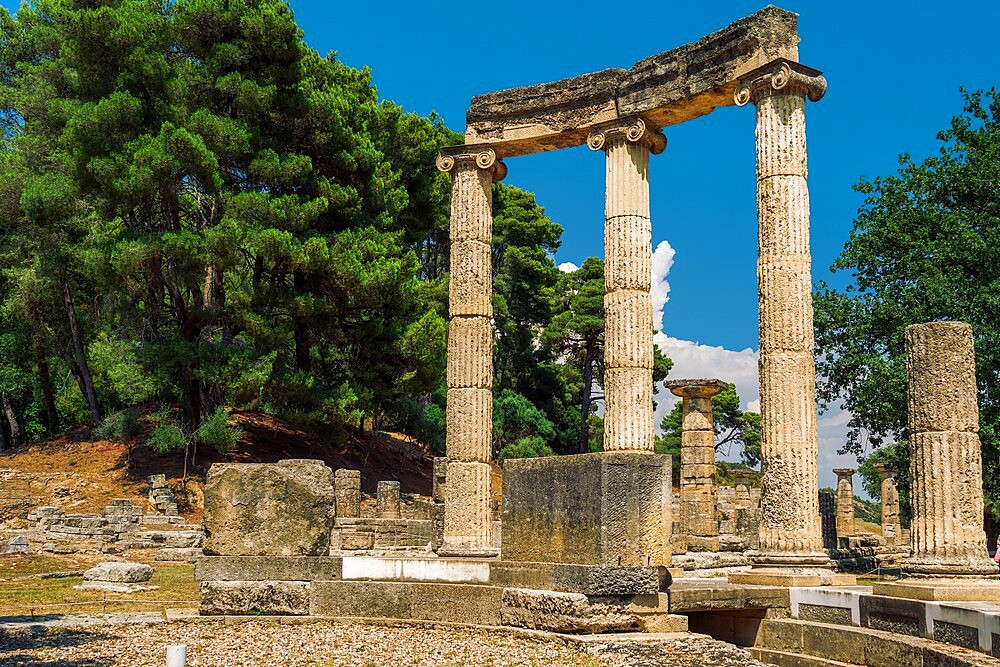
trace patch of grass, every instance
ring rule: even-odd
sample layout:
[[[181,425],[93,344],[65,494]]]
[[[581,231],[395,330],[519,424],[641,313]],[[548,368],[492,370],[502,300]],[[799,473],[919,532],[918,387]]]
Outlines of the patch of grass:
[[[197,606],[198,594],[198,585],[193,576],[193,566],[185,564],[169,564],[153,563],[154,573],[150,584],[161,587],[156,590],[129,594],[87,590],[76,590],[72,586],[82,584],[82,576],[45,579],[22,579],[2,582],[3,598],[0,604],[0,616],[79,613],[122,612],[129,611],[156,611],[179,606]]]

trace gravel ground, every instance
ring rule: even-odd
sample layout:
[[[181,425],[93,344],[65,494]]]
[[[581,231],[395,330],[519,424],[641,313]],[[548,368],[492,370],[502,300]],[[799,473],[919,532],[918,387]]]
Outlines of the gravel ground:
[[[0,633],[0,665],[14,667],[163,667],[167,644],[187,644],[189,667],[241,667],[253,665],[272,667],[406,667],[410,666],[557,667],[569,666],[592,667],[759,667],[745,651],[726,644],[694,636],[653,642],[638,642],[626,637],[571,647],[557,640],[550,641],[497,631],[416,627],[385,627],[366,625],[312,623],[288,626],[262,622],[248,622],[231,625],[174,623],[151,625],[110,625]]]

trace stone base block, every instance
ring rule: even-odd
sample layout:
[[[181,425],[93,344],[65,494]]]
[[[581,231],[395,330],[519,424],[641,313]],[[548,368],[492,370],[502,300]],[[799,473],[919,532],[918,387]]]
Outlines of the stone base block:
[[[567,593],[512,588],[503,590],[502,603],[500,616],[502,624],[517,627],[568,633],[589,633],[631,631],[642,630],[642,624],[637,614],[626,609],[627,603],[613,601],[593,603],[585,594]]]
[[[409,619],[491,625],[500,625],[501,588],[479,585],[368,581],[315,582],[311,609],[311,614],[347,617]]]
[[[669,588],[672,578],[666,568],[627,566],[599,566],[507,561],[499,561],[490,564],[490,583],[499,586],[517,588],[549,590],[594,595],[654,595]]]
[[[687,538],[687,552],[716,552],[720,551],[720,539],[717,535],[709,537],[689,535]]]
[[[504,465],[503,506],[503,558],[507,560],[619,566],[666,566],[670,565],[671,501],[670,457],[641,452],[605,452],[600,453],[533,459],[507,460]]]
[[[847,574],[836,573],[831,570],[804,568],[754,568],[747,572],[731,573],[728,577],[728,582],[736,584],[791,587],[810,586],[852,586],[857,584],[856,576]]]
[[[196,559],[194,576],[196,581],[307,581],[340,579],[342,575],[342,559],[338,557],[311,556],[307,557],[253,556],[209,556]]]
[[[197,547],[187,548],[178,548],[164,547],[157,551],[155,557],[155,561],[165,561],[195,563],[200,558],[204,556],[203,550]]]
[[[202,615],[307,615],[310,610],[310,583],[303,581],[203,581],[200,586],[200,605],[199,610]]]
[[[875,595],[926,601],[969,601],[1000,602],[1000,582],[995,578],[945,579],[922,578],[918,579],[904,579],[892,582],[874,582],[872,591]]]

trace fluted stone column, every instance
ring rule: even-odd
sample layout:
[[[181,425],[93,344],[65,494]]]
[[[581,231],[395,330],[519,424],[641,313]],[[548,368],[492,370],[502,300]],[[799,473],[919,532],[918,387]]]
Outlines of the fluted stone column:
[[[664,384],[673,394],[682,397],[682,418],[680,480],[681,527],[687,537],[688,551],[719,551],[719,532],[716,493],[715,436],[711,397],[728,388],[728,383],[716,379],[700,380],[669,380]]]
[[[895,471],[887,466],[879,464],[874,467],[881,475],[881,523],[883,537],[887,546],[895,546],[900,544],[901,528],[899,521],[899,496],[895,478]]]
[[[910,556],[901,562],[904,578],[897,582],[876,582],[873,587],[874,594],[939,601],[1000,601],[1000,588],[997,584],[997,568],[987,550],[983,519],[984,504],[978,403],[972,326],[959,322],[933,322],[908,326],[905,331],[907,363],[908,425],[911,461],[910,465],[912,518],[910,526]]]
[[[445,150],[437,161],[437,168],[452,175],[452,190],[450,234],[451,242],[449,300],[448,381],[446,450],[448,459],[442,554],[461,556],[494,555],[490,509],[490,462],[492,454],[492,390],[493,376],[492,355],[493,333],[491,248],[492,238],[492,182],[504,178],[507,170],[491,148],[480,146],[462,146]]]
[[[756,108],[757,161],[759,329],[760,359],[762,498],[760,525],[760,549],[753,559],[758,570],[738,577],[744,583],[766,582],[809,585],[828,583],[831,563],[823,549],[817,490],[818,486],[814,349],[809,240],[809,207],[804,109],[806,96],[816,102],[825,92],[826,82],[819,72],[790,61],[779,60],[749,73],[737,83],[735,101],[740,107],[752,102]]]
[[[857,470],[846,468],[832,470],[838,477],[836,509],[837,507],[836,530],[838,539],[852,536],[856,534],[855,523],[853,484],[853,475]]]
[[[648,172],[650,153],[658,154],[664,150],[667,141],[657,128],[640,118],[622,119],[595,128],[588,137],[588,144],[592,150],[602,150],[606,153],[605,303],[604,451],[654,451],[654,425],[652,392],[653,340],[652,308],[649,295],[651,280],[652,259]]]

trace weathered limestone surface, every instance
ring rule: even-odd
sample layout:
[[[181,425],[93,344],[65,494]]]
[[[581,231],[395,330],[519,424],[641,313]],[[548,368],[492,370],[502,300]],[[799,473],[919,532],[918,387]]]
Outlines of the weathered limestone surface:
[[[196,581],[296,581],[335,580],[341,578],[342,559],[338,557],[308,557],[240,556],[231,557],[221,556],[199,557],[195,562],[194,577]]]
[[[334,474],[328,467],[320,460],[286,460],[273,464],[213,464],[208,473],[205,488],[205,553],[211,555],[262,555],[277,556],[322,555],[327,553],[335,512]]]
[[[504,464],[502,543],[504,560],[610,565],[667,566],[670,562],[671,490],[670,457],[640,452],[607,452],[536,459],[507,460]]]
[[[649,296],[652,260],[648,173],[650,152],[659,153],[665,148],[666,140],[657,128],[641,118],[631,118],[599,126],[588,136],[588,145],[594,150],[603,150],[606,155],[606,178],[605,243],[613,260],[605,266],[605,382],[604,451],[653,451],[654,430],[651,388],[653,363],[652,310]]]
[[[85,581],[97,581],[117,583],[140,583],[150,581],[154,572],[152,567],[146,564],[138,563],[114,562],[103,562],[85,571],[83,577]]]
[[[857,470],[846,468],[844,469],[834,469],[833,472],[838,476],[837,497],[837,508],[836,531],[838,538],[845,538],[855,534],[855,520],[853,486],[853,475]]]
[[[337,469],[335,475],[336,518],[355,518],[360,516],[361,474],[359,470]]]
[[[682,416],[680,488],[680,501],[682,516],[681,527],[688,537],[687,543],[689,551],[719,551],[719,527],[716,497],[715,438],[711,398],[728,387],[728,383],[715,379],[704,379],[692,380],[678,379],[665,382],[665,386],[675,395],[682,397]]]
[[[767,7],[697,41],[639,61],[629,69],[610,69],[549,83],[490,93],[473,99],[467,115],[466,143],[487,143],[507,157],[583,144],[593,126],[613,119],[641,114],[660,127],[679,123],[708,113],[718,106],[732,105],[737,80],[758,67],[779,58],[797,59],[797,18],[795,14],[772,7]]]
[[[492,519],[490,511],[490,488],[491,472],[489,463],[470,463],[449,461],[444,520],[444,543],[438,553],[444,555],[461,556],[496,555],[492,545]]]
[[[903,561],[904,574],[941,576],[996,574],[996,566],[988,557],[982,524],[983,506],[981,447],[978,435],[978,411],[972,327],[962,322],[934,322],[906,327],[905,338],[907,354],[908,392],[913,517],[910,530],[911,557]]]
[[[626,604],[593,603],[584,594],[509,588],[502,592],[501,621],[503,625],[568,633],[589,633],[639,630],[643,626],[637,615],[630,613],[624,608]]]
[[[756,108],[759,244],[758,267],[760,347],[762,492],[759,566],[826,566],[829,562],[823,550],[816,489],[818,485],[815,380],[809,241],[809,222],[804,109],[806,96],[818,101],[827,86],[818,71],[780,60],[749,74],[738,83],[734,100],[740,105],[752,102]]]
[[[200,600],[199,610],[201,615],[308,615],[310,606],[310,582],[302,581],[203,581],[200,585]]]
[[[881,518],[882,534],[887,546],[894,546],[900,543],[901,529],[899,519],[899,495],[894,476],[895,471],[882,464],[874,466],[881,476],[881,499],[882,503]]]

